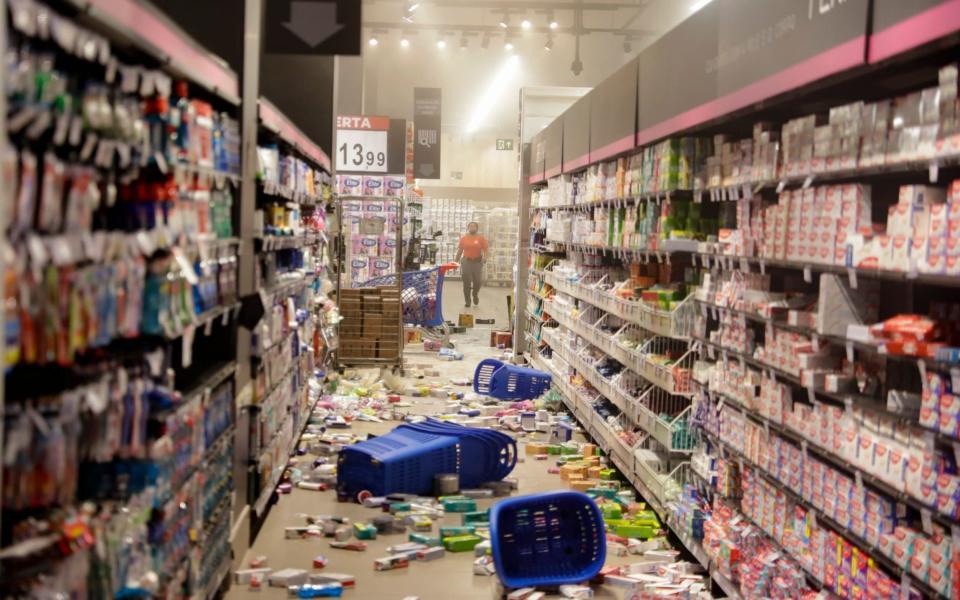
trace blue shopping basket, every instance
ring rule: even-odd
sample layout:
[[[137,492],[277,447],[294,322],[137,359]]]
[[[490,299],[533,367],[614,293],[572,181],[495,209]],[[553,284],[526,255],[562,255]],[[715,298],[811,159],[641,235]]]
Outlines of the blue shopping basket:
[[[516,441],[511,437],[496,431],[463,426],[432,419],[425,422],[401,425],[398,429],[408,429],[458,437],[461,448],[461,458],[459,475],[461,486],[465,488],[476,487],[487,482],[501,480],[512,472],[518,460]]]
[[[458,437],[419,431],[395,429],[388,434],[345,447],[339,454],[337,492],[342,496],[355,498],[362,492],[368,492],[376,496],[383,496],[393,493],[432,494],[435,475],[441,473],[458,473],[460,468],[460,447]]]
[[[581,492],[563,491],[518,497],[504,500],[492,506],[490,518],[491,548],[497,574],[507,588],[516,588],[570,584],[589,580],[596,576],[604,564],[606,556],[606,540],[602,513],[591,498]]]
[[[537,370],[504,363],[495,359],[485,359],[479,363],[475,371],[474,382],[474,392],[503,400],[531,400],[539,397],[549,389],[552,378],[550,374]]]
[[[402,283],[401,296],[403,323],[425,327],[441,327],[444,323],[442,312],[442,297],[443,283],[445,272],[456,268],[456,265],[447,264],[430,269],[402,273]],[[397,286],[397,273],[368,280],[354,287],[364,287]]]

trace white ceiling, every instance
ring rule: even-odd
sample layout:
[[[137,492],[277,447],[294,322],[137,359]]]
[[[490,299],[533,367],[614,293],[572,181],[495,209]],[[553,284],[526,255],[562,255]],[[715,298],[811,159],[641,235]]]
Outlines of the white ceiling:
[[[402,118],[412,118],[413,87],[441,87],[443,91],[443,125],[446,130],[463,130],[480,115],[478,134],[516,136],[520,88],[532,86],[562,86],[593,87],[623,65],[647,45],[688,16],[700,0],[422,0],[409,23],[402,19],[407,13],[408,0],[364,0],[364,112]],[[513,69],[504,68],[511,54],[503,48],[509,34],[517,58]],[[572,71],[578,36],[583,71],[577,76]],[[508,29],[499,26],[504,9],[509,11]],[[559,25],[552,32],[547,25],[551,17]],[[554,45],[549,53],[543,47],[551,37]],[[365,42],[375,36],[380,44],[374,47]],[[526,31],[520,25],[524,18],[532,23]],[[441,38],[447,43],[443,50],[436,46]],[[410,40],[407,48],[401,47],[400,39]],[[488,37],[487,49],[481,47],[484,37]]]

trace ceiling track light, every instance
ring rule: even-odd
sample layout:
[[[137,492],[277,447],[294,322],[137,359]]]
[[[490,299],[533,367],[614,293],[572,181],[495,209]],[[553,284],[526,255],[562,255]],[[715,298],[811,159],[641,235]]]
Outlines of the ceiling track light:
[[[447,44],[445,40],[441,38],[437,42],[437,48],[440,49],[445,49]]]
[[[377,37],[371,37],[368,42],[371,47],[375,47],[379,45],[379,41]]]
[[[556,30],[559,26],[558,22],[552,19],[551,19],[549,23],[549,29],[554,30]]]
[[[521,27],[523,30],[527,30],[531,29],[532,25],[532,24],[529,19],[524,19],[521,23]]]
[[[416,11],[420,6],[420,2],[408,2],[408,4],[406,10],[408,13],[412,13]]]
[[[506,41],[504,45],[504,49],[509,52],[513,51],[514,49],[514,45],[510,40]]]
[[[548,37],[548,38],[544,46],[544,50],[548,52],[552,51],[553,46],[554,42],[552,37]]]
[[[504,12],[498,24],[501,28],[506,29],[509,27],[509,14],[508,12]]]
[[[400,41],[400,46],[403,48],[408,48],[410,45],[410,41],[406,38],[402,38]]]

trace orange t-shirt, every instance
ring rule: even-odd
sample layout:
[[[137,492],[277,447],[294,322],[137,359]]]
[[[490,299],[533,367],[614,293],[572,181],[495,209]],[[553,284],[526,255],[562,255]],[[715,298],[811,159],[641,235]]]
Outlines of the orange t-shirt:
[[[463,251],[463,257],[467,259],[478,259],[482,258],[482,252],[488,251],[488,241],[481,235],[466,235],[461,238],[459,245],[459,249]]]

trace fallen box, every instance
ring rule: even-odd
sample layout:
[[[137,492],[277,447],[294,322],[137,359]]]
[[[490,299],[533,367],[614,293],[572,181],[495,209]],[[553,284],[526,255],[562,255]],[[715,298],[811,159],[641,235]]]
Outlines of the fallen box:
[[[480,537],[472,535],[465,535],[463,536],[459,536],[446,538],[443,540],[443,544],[447,551],[454,552],[464,552],[471,551],[477,545],[483,541]]]

